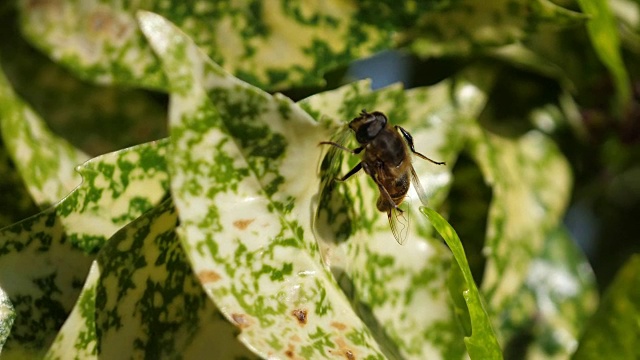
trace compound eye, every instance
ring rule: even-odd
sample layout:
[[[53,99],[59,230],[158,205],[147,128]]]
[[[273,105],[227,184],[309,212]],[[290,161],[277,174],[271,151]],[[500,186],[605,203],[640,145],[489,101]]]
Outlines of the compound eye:
[[[366,113],[360,118],[355,120],[360,120],[359,125],[356,132],[356,138],[359,143],[367,143],[376,137],[380,132],[386,125],[387,119],[385,115],[379,112],[375,112],[371,113]]]

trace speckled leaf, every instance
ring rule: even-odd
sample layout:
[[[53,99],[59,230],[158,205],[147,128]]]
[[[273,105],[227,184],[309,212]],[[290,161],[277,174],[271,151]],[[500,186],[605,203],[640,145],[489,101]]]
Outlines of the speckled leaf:
[[[512,139],[501,137],[483,130],[478,127],[469,127],[470,150],[484,175],[486,182],[493,188],[493,196],[489,211],[486,245],[487,262],[482,287],[494,319],[510,319],[498,326],[504,338],[500,341],[504,343],[513,336],[517,326],[513,321],[525,321],[527,316],[534,316],[536,308],[530,308],[527,315],[522,314],[521,291],[526,282],[534,260],[544,252],[546,238],[559,227],[570,193],[571,176],[568,164],[553,142],[545,135],[537,131],[531,131],[518,138]]]
[[[324,72],[338,65],[345,65],[350,61],[373,53],[391,45],[391,31],[359,21],[359,7],[351,1],[330,0],[316,3],[282,1],[269,1],[227,2],[199,0],[186,6],[180,1],[157,2],[149,0],[135,3],[70,1],[37,2],[24,0],[20,2],[23,32],[33,43],[61,63],[84,78],[100,82],[114,82],[164,88],[166,84],[157,62],[137,28],[134,16],[136,10],[144,9],[161,14],[174,22],[192,37],[211,58],[242,79],[267,88],[322,84]]]
[[[193,42],[165,19],[155,14],[142,12],[139,16],[142,28],[163,63],[172,85],[170,124],[172,151],[169,158],[172,192],[181,219],[178,232],[194,269],[205,289],[228,320],[242,330],[238,338],[261,357],[287,357],[314,358],[334,356],[352,358],[384,358],[378,345],[321,262],[311,228],[312,198],[318,186],[316,163],[321,150],[315,145],[329,133],[287,98],[273,97],[225,73],[199,50]]]
[[[587,327],[581,340],[580,345],[573,358],[577,360],[585,360],[606,358],[617,359],[636,359],[640,357],[640,350],[636,342],[640,336],[640,256],[635,253],[619,271],[614,280],[604,294],[599,308]]]
[[[164,159],[166,141],[137,146],[93,159],[79,168],[84,180],[81,185],[54,207],[21,222],[0,230],[0,285],[7,293],[16,309],[16,319],[4,351],[32,356],[45,350],[74,304],[89,268],[94,253],[120,228],[139,216],[166,195],[168,182]]]
[[[481,49],[515,43],[522,40],[542,26],[564,26],[571,25],[584,21],[584,16],[578,13],[567,10],[547,0],[503,0],[485,1],[463,0],[426,13],[419,19],[413,27],[402,33],[400,43],[407,43],[413,51],[422,56],[465,55]]]
[[[73,169],[87,160],[88,156],[51,132],[35,112],[16,95],[2,72],[0,70],[0,134],[11,158],[34,200],[40,207],[44,208],[58,201],[68,194],[75,187],[80,184],[81,178]]]
[[[0,287],[0,353],[2,353],[2,349],[8,337],[16,315],[12,304],[6,292]]]
[[[369,177],[362,175],[340,184],[331,184],[332,179],[344,175],[360,158],[329,148],[321,169],[322,184],[316,228],[325,260],[360,307],[364,319],[373,319],[367,323],[377,331],[376,337],[388,346],[387,352],[393,355],[419,359],[437,357],[453,359],[464,356],[463,336],[453,315],[446,289],[447,272],[450,265],[450,253],[432,234],[432,230],[419,214],[415,205],[411,205],[413,216],[410,238],[404,246],[400,246],[394,241],[385,215],[374,207],[379,192]],[[465,127],[484,107],[485,93],[482,89],[490,83],[491,76],[477,77],[466,74],[428,88],[419,88],[406,91],[397,86],[371,92],[366,82],[356,83],[331,92],[318,94],[302,101],[302,106],[317,117],[340,119],[341,124],[355,117],[362,108],[385,111],[392,123],[401,125],[411,132],[417,150],[434,159],[448,161],[448,165],[440,167],[418,159],[413,163],[423,186],[432,197],[431,202],[435,207],[444,200],[451,178],[451,168],[463,143]],[[417,204],[417,195],[411,191],[408,203]],[[343,239],[350,235],[349,242]]]
[[[96,334],[95,313],[96,290],[100,274],[100,270],[97,262],[93,260],[86,280],[75,305],[57,335],[45,357],[47,359],[63,359],[71,354],[76,358],[81,359],[98,359],[98,346]]]
[[[528,349],[529,358],[568,359],[576,349],[579,338],[587,321],[594,312],[597,302],[597,292],[594,275],[585,256],[570,237],[566,230],[560,228],[547,234],[542,252],[532,260],[527,276],[524,288],[520,290],[519,300],[520,304],[511,312],[516,320],[518,314],[526,314],[528,325],[533,333],[532,343]]]
[[[206,358],[214,352],[220,359],[251,358],[252,354],[235,338],[236,328],[228,323],[209,299],[192,271],[174,230],[177,223],[177,217],[171,201],[167,200],[162,205],[149,211],[116,234],[101,251],[93,265],[88,279],[76,305],[49,351],[47,359],[63,359],[70,354],[82,359],[143,357],[162,358]]]
[[[609,6],[610,1],[604,0],[577,0],[578,3],[582,9],[590,18],[587,24],[587,29],[594,48],[600,59],[607,68],[611,74],[616,88],[617,112],[621,116],[630,104],[632,95],[630,80],[622,56],[620,44],[620,39],[618,31],[618,23],[614,16]]]
[[[481,296],[474,281],[463,247],[457,234],[448,222],[439,214],[431,208],[421,207],[421,212],[428,217],[430,222],[445,241],[452,252],[454,258],[461,272],[465,282],[465,287],[460,293],[464,298],[467,305],[467,309],[471,327],[471,333],[466,334],[465,341],[469,355],[471,359],[502,359],[502,353]]]

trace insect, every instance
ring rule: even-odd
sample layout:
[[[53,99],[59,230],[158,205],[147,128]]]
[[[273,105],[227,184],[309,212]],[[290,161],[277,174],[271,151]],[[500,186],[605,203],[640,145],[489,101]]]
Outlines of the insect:
[[[362,159],[357,165],[341,178],[336,180],[342,182],[362,170],[370,176],[376,184],[380,193],[376,205],[379,211],[386,212],[392,232],[397,242],[402,245],[407,237],[409,220],[404,210],[400,209],[399,206],[405,198],[412,182],[422,204],[427,204],[427,196],[412,165],[409,150],[414,154],[437,165],[444,165],[446,162],[437,162],[417,152],[414,147],[413,139],[409,132],[399,126],[392,126],[389,122],[387,116],[381,112],[375,111],[370,113],[363,109],[359,115],[349,123],[349,128],[353,131],[360,146],[352,150],[336,142],[326,141],[320,142],[321,145],[330,145],[351,153],[357,155],[363,152]]]

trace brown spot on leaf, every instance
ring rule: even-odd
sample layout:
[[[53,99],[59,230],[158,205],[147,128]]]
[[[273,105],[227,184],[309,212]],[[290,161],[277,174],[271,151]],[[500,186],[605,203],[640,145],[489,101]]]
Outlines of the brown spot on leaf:
[[[355,360],[355,356],[353,354],[351,350],[346,350],[345,353],[346,358],[349,360]]]
[[[297,319],[300,325],[306,325],[307,321],[307,310],[303,309],[296,309],[292,311],[292,315]]]
[[[336,343],[339,347],[340,348],[340,352],[344,355],[347,360],[355,360],[356,358],[352,350],[347,347],[347,343],[345,342],[343,338],[338,338],[337,340],[336,338]]]
[[[199,279],[203,284],[215,282],[221,279],[221,276],[217,273],[213,271],[207,270],[205,270],[198,273],[198,277]]]
[[[341,331],[346,329],[348,327],[344,324],[339,322],[331,322],[330,325],[331,326]]]
[[[241,230],[245,230],[255,219],[241,219],[233,222],[233,225],[237,228]]]
[[[233,315],[232,313],[232,318],[235,324],[242,329],[248,328],[251,324],[250,318],[247,315],[234,313]]]

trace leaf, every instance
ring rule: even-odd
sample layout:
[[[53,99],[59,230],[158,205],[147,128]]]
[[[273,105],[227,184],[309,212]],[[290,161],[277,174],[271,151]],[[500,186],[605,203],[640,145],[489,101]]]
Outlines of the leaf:
[[[423,358],[428,357],[459,358],[463,356],[462,337],[450,308],[446,290],[446,273],[450,259],[447,250],[433,236],[429,227],[413,215],[410,238],[404,246],[400,246],[394,241],[385,215],[377,210],[375,204],[379,193],[372,180],[363,175],[332,186],[332,180],[343,175],[358,162],[359,158],[330,148],[322,161],[320,176],[323,179],[315,225],[325,263],[329,264],[345,290],[359,306],[361,315],[370,327],[377,330],[376,337],[389,344],[390,352],[395,356]],[[434,159],[447,161],[447,166],[439,167],[421,160],[415,160],[413,164],[424,186],[432,197],[431,204],[442,204],[451,179],[450,169],[463,145],[464,127],[483,109],[485,98],[484,89],[491,84],[490,72],[464,73],[457,78],[429,87],[403,90],[399,85],[371,92],[368,82],[354,83],[330,92],[317,94],[300,102],[305,109],[320,119],[342,119],[348,121],[363,108],[383,111],[393,124],[399,124],[411,132],[418,151]],[[417,201],[416,193],[412,193],[407,203]]]
[[[585,19],[580,14],[565,9],[547,0],[497,0],[489,2],[481,2],[470,0],[462,0],[423,13],[420,19],[415,22],[415,26],[402,33],[400,37],[400,43],[409,45],[412,51],[423,57],[455,55],[468,55],[476,51],[516,43],[525,39],[544,25],[563,26],[568,26],[580,23]]]
[[[603,0],[578,0],[578,3],[582,9],[590,18],[587,24],[588,33],[595,51],[602,62],[611,74],[616,91],[616,101],[614,110],[617,115],[621,115],[631,103],[632,97],[630,80],[625,66],[622,57],[616,19],[613,16],[607,1]]]
[[[72,349],[84,351],[92,358],[104,357],[115,358],[136,356],[160,358],[172,358],[179,356],[190,358],[201,358],[209,356],[213,350],[219,358],[251,358],[251,354],[235,337],[235,327],[228,323],[209,299],[192,271],[174,230],[177,223],[177,215],[171,201],[167,201],[148,212],[117,233],[101,251],[93,267],[90,286],[85,288],[84,292],[48,354],[48,358],[62,358],[68,353],[80,354]]]
[[[158,63],[137,28],[134,15],[137,10],[149,10],[165,16],[187,33],[212,59],[237,76],[255,85],[271,89],[296,86],[318,85],[323,83],[323,74],[330,69],[387,48],[391,45],[391,31],[359,21],[359,8],[353,3],[333,0],[315,4],[291,2],[286,3],[253,1],[237,3],[197,1],[186,7],[179,0],[160,3],[149,1],[124,5],[114,1],[88,4],[78,0],[54,3],[21,2],[22,29],[28,39],[38,47],[83,78],[102,83],[120,83],[155,88],[166,89],[166,80]]]
[[[593,313],[597,303],[597,290],[594,276],[586,257],[576,245],[565,229],[560,228],[555,231],[550,232],[545,240],[544,249],[531,263],[524,288],[520,290],[519,300],[523,303],[516,308],[525,314],[532,323],[530,328],[533,338],[533,343],[528,350],[528,354],[539,354],[544,357],[567,358],[575,351],[584,326]],[[534,304],[535,309],[528,309],[529,304]],[[514,311],[513,319],[517,316]]]
[[[97,262],[94,260],[91,265],[89,272],[77,301],[66,320],[58,332],[54,341],[45,356],[45,359],[60,359],[64,358],[65,354],[74,354],[75,358],[90,359],[98,359],[98,346],[96,333],[95,312],[96,290],[100,275],[100,270]]]
[[[640,310],[638,306],[640,302],[640,256],[634,254],[619,271],[613,281],[604,294],[597,312],[591,319],[580,341],[579,347],[572,358],[577,360],[588,359],[598,359],[604,356],[611,357],[615,359],[631,359],[640,356],[637,345],[637,340],[640,335]]]
[[[10,333],[16,314],[14,309],[5,291],[0,287],[0,354],[2,351],[2,349]]]
[[[92,159],[80,168],[84,182],[57,205],[18,223],[0,230],[0,283],[15,307],[17,316],[3,354],[22,354],[27,357],[41,356],[74,305],[94,255],[112,234],[160,201],[168,190],[168,182],[164,159],[166,140],[142,145]]]
[[[544,252],[546,238],[556,230],[559,225],[569,198],[571,175],[567,162],[553,142],[539,131],[531,131],[515,139],[504,138],[475,127],[469,127],[470,139],[470,152],[480,168],[488,184],[492,187],[493,195],[489,211],[486,245],[488,249],[486,267],[482,287],[492,314],[496,315],[497,319],[518,319],[520,323],[534,316],[538,310],[529,306],[524,315],[521,306],[526,303],[521,297],[527,292],[521,292],[534,261]],[[520,325],[514,320],[509,320],[517,323],[507,322],[497,324],[506,344]]]
[[[318,182],[314,174],[315,165],[306,154],[319,154],[317,146],[308,147],[324,133],[317,123],[290,101],[282,97],[272,97],[228,75],[201,53],[194,43],[161,16],[140,11],[139,19],[143,30],[163,63],[173,89],[170,113],[172,151],[169,158],[172,192],[180,218],[178,233],[194,270],[208,294],[229,321],[242,330],[238,338],[261,357],[297,356],[306,358],[334,356],[384,358],[369,331],[355,314],[335,282],[321,264],[309,222],[312,193]]]
[[[494,332],[492,328],[490,320],[472,276],[462,245],[458,236],[450,224],[435,211],[427,207],[421,207],[421,211],[429,220],[436,230],[443,238],[452,252],[457,264],[461,271],[466,284],[466,289],[462,292],[467,306],[470,317],[471,329],[471,334],[464,339],[471,359],[502,359],[502,353]]]
[[[64,140],[51,133],[43,122],[13,91],[4,74],[0,72],[0,132],[5,146],[35,202],[43,209],[61,199],[80,183],[80,177],[73,169],[86,160],[88,156],[76,149]]]

